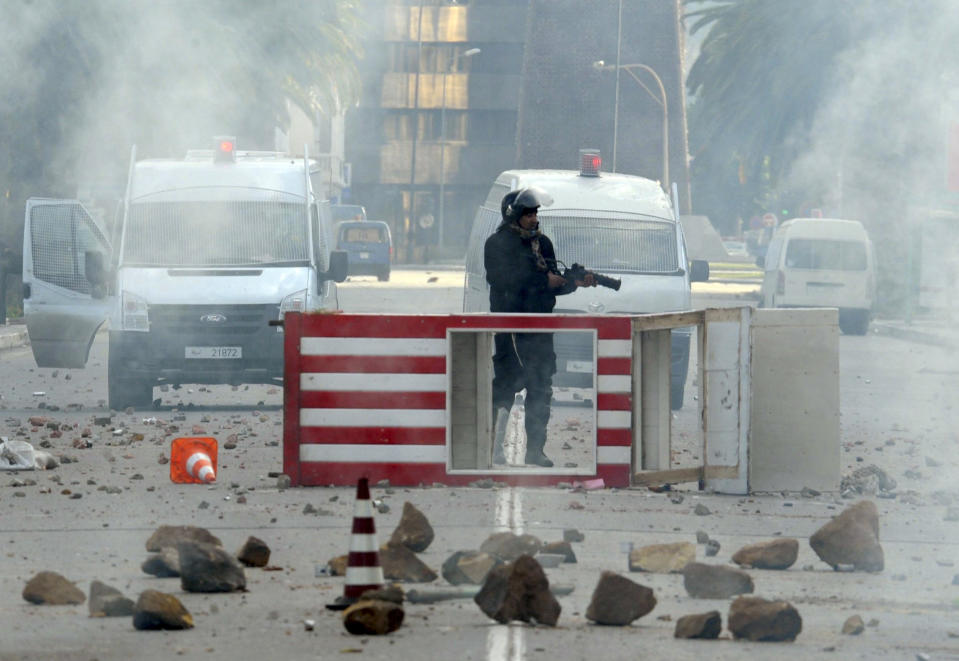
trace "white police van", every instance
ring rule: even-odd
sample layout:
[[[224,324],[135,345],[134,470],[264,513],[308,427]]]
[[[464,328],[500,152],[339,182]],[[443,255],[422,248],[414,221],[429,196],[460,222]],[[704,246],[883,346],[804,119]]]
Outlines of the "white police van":
[[[630,314],[682,311],[690,309],[690,282],[708,280],[708,262],[688,259],[682,227],[669,198],[657,182],[633,175],[600,172],[600,155],[592,150],[581,150],[581,170],[507,170],[496,178],[484,203],[478,208],[467,249],[463,312],[489,312],[489,287],[486,281],[483,254],[485,241],[501,223],[501,199],[509,192],[534,185],[552,197],[551,205],[540,207],[538,215],[541,230],[552,240],[558,260],[569,266],[577,262],[588,269],[623,281],[618,291],[601,287],[581,288],[571,294],[558,297],[555,314],[591,313]],[[558,333],[553,336],[558,365],[553,385],[592,386],[592,347],[583,343],[581,334]],[[671,408],[681,409],[688,365],[691,328],[672,331]]]
[[[283,375],[283,328],[269,325],[288,311],[335,309],[338,304],[335,283],[346,279],[347,254],[331,250],[334,244],[329,204],[315,195],[309,178],[315,162],[274,152],[237,151],[233,138],[221,138],[213,150],[191,150],[183,160],[151,159],[136,162],[134,147],[122,209],[111,232],[105,228],[76,200],[31,198],[26,205],[23,270],[24,312],[35,360],[39,367],[85,367],[96,330],[109,318],[108,398],[111,409],[151,405],[154,385],[187,383],[208,384],[280,383]]]

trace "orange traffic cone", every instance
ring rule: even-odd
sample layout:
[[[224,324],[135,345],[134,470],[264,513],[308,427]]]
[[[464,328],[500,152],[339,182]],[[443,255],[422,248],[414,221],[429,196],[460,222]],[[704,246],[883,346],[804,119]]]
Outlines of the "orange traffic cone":
[[[326,606],[332,610],[341,610],[353,603],[366,591],[383,587],[384,581],[383,571],[380,565],[370,492],[367,478],[360,478],[358,482],[352,529],[343,596],[336,599],[334,603]]]
[[[182,437],[173,440],[171,449],[170,478],[174,483],[211,483],[215,481],[217,460],[217,441],[210,437]]]

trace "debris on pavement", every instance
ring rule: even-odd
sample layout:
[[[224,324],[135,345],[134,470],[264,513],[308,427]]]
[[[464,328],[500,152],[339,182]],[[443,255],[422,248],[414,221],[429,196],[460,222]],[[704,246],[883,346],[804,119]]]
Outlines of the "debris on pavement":
[[[722,629],[722,619],[719,611],[714,610],[705,613],[685,615],[680,617],[676,622],[674,633],[674,638],[687,639],[718,639]]]
[[[194,628],[194,622],[192,616],[176,596],[170,594],[148,589],[143,591],[136,602],[133,617],[133,627],[138,630],[180,630]]]
[[[71,582],[59,573],[51,571],[41,571],[31,578],[25,586],[22,592],[23,599],[33,604],[42,605],[73,605],[82,604],[86,599],[84,593]]]
[[[34,470],[36,467],[36,461],[33,446],[28,442],[16,440],[8,440],[7,437],[0,437],[0,470]]]
[[[401,544],[416,554],[425,551],[434,539],[434,531],[426,516],[411,503],[408,501],[404,503],[401,519],[389,540],[390,544]]]
[[[524,555],[535,555],[543,547],[540,539],[530,534],[517,535],[508,531],[491,534],[480,546],[479,550],[496,556],[507,562],[513,561]]]
[[[268,565],[271,552],[270,547],[262,540],[254,536],[249,536],[244,544],[237,553],[237,558],[243,565],[254,567],[264,567]]]
[[[865,629],[865,624],[860,615],[854,615],[847,618],[842,627],[841,632],[844,635],[860,635]]]
[[[343,615],[344,626],[348,632],[354,635],[385,635],[397,630],[402,625],[405,615],[403,608],[399,604],[389,601],[374,599],[362,599],[344,610]]]
[[[177,546],[179,555],[181,588],[189,592],[227,592],[245,590],[246,580],[243,568],[237,559],[219,546],[202,542],[184,541]]]
[[[146,551],[151,552],[159,552],[165,547],[176,548],[181,541],[193,541],[222,546],[222,541],[204,528],[193,526],[181,526],[161,525],[146,542]]]
[[[873,571],[882,571],[884,564],[884,554],[878,538],[879,533],[878,512],[874,503],[864,500],[846,508],[842,513],[824,525],[810,537],[809,543],[820,559],[835,569],[841,565],[852,565],[856,570]]]
[[[404,545],[388,542],[380,547],[379,554],[380,563],[382,567],[384,578],[392,580],[407,582],[432,582],[438,577],[437,573],[429,567]]]
[[[732,561],[741,566],[760,569],[785,570],[794,564],[798,556],[799,545],[798,540],[791,538],[780,538],[747,545],[738,550],[732,557]]]
[[[133,601],[125,596],[117,589],[95,579],[91,584],[89,594],[88,609],[90,617],[111,617],[132,616],[135,611],[135,605]]]
[[[797,610],[786,601],[772,601],[757,597],[738,597],[731,604],[728,616],[728,627],[735,638],[753,641],[787,642],[795,639],[802,629],[802,620]]]
[[[586,619],[602,625],[625,626],[652,611],[657,602],[652,589],[613,572],[603,571],[594,591],[585,615]]]
[[[675,543],[649,545],[631,550],[629,554],[629,571],[634,572],[667,573],[677,573],[682,571],[688,563],[695,561],[696,555],[696,546],[689,542],[677,542]]]
[[[720,565],[712,565],[690,561],[683,570],[684,586],[690,596],[697,598],[725,599],[738,594],[750,593],[754,592],[754,583],[749,574],[742,570]]]
[[[491,569],[503,563],[500,558],[482,551],[470,550],[462,550],[455,552],[445,560],[440,570],[443,578],[452,585],[472,584],[477,585],[482,584]]]
[[[473,600],[487,616],[502,624],[515,620],[555,627],[561,612],[561,606],[549,588],[549,582],[539,563],[532,556],[523,554],[514,561],[497,567],[490,571],[481,589]]]

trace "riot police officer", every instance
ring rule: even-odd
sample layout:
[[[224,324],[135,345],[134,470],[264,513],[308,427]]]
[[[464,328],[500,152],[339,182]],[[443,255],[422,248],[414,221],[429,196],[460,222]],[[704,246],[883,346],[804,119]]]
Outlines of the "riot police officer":
[[[495,313],[552,313],[557,296],[570,293],[580,286],[596,286],[591,274],[581,282],[569,282],[556,271],[554,244],[539,230],[538,209],[551,201],[546,193],[533,187],[507,193],[501,202],[502,223],[484,244],[484,263],[490,290],[490,312]],[[495,335],[494,372],[492,387],[493,409],[497,432],[494,442],[494,463],[505,464],[502,443],[506,421],[516,393],[525,388],[525,427],[527,440],[525,463],[548,467],[554,465],[544,452],[552,395],[552,377],[555,372],[555,357],[552,334],[543,332],[499,333]]]

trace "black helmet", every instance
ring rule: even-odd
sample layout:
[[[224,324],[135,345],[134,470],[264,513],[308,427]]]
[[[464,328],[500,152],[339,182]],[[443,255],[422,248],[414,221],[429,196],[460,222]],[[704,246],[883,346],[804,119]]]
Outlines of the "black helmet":
[[[505,206],[504,218],[512,222],[517,222],[528,210],[537,209],[542,206],[548,206],[552,203],[552,199],[544,190],[534,187],[528,187],[507,194],[503,199],[501,206]],[[513,199],[508,199],[512,195]]]
[[[507,216],[509,212],[509,208],[515,199],[519,192],[520,191],[511,191],[505,195],[502,199],[501,204],[501,215],[504,220],[508,220]]]

